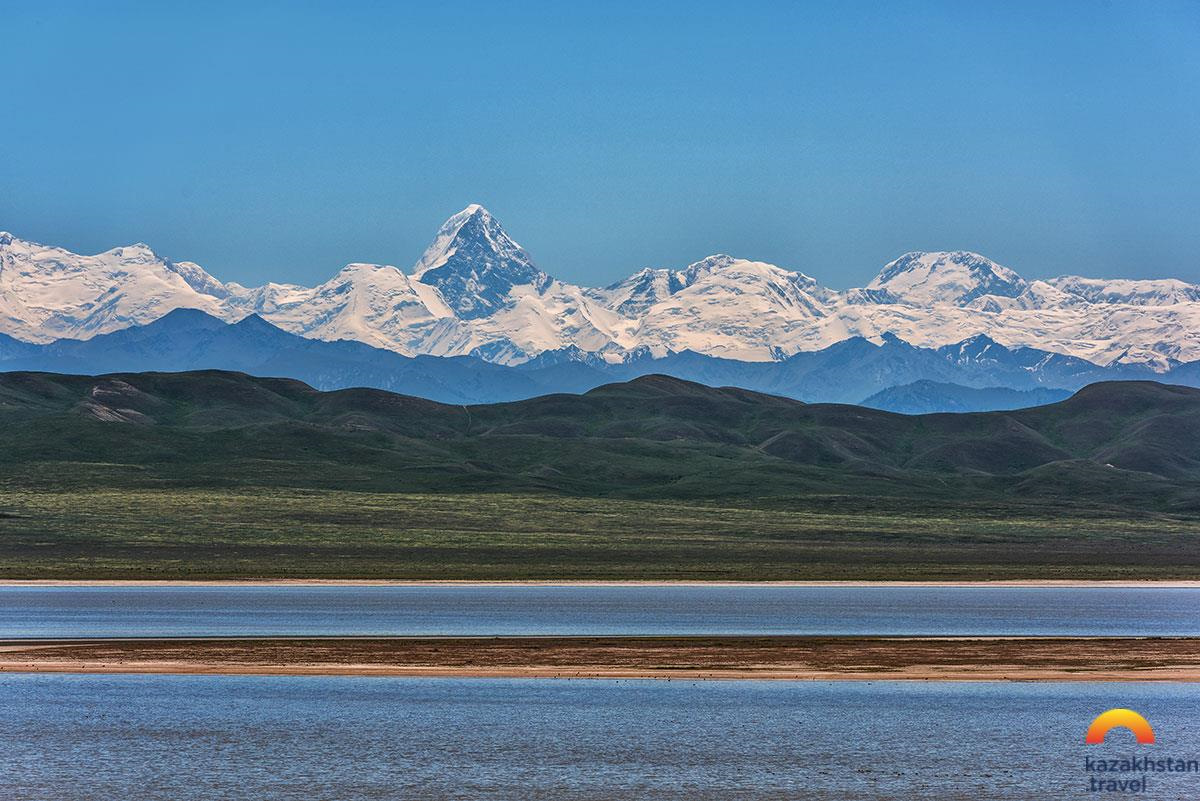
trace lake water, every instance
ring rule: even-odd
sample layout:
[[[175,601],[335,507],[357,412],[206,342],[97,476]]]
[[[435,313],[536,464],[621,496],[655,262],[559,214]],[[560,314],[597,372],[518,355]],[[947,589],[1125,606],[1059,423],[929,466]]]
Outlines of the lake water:
[[[1200,635],[1200,588],[848,586],[800,587],[772,586],[511,586],[483,585],[395,586],[83,586],[65,587],[0,585],[0,637],[240,636],[255,635],[779,634],[1004,635]]]
[[[871,799],[1075,799],[1118,795],[1088,793],[1084,757],[1143,755],[1200,757],[1200,687],[1189,685],[1107,684],[1014,684],[584,681],[287,677],[2,675],[0,681],[0,795],[5,801],[112,799],[189,801],[193,799],[663,799]],[[1093,716],[1115,705],[1136,708],[1154,723],[1159,744],[1138,749],[1126,732],[1114,732],[1105,746],[1083,746],[1083,733]],[[1200,775],[1150,774],[1150,799],[1200,798]]]
[[[840,682],[515,680],[499,679],[0,674],[0,801],[100,799],[339,799],[827,799],[871,801],[882,799],[1072,799],[1090,797],[1084,757],[1145,754],[1121,731],[1106,746],[1084,747],[1083,734],[1094,715],[1113,707],[1132,707],[1150,719],[1159,738],[1152,755],[1200,759],[1200,685]],[[663,586],[145,586],[65,587],[0,585],[0,637],[500,634],[1035,634],[1200,635],[1200,589],[1171,588]],[[1149,798],[1200,799],[1200,774],[1151,774]]]

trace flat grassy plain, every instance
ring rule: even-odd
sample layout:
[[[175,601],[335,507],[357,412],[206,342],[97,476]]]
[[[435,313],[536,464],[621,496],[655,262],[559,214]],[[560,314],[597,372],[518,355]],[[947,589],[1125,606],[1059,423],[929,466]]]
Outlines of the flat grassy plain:
[[[829,495],[736,502],[649,501],[529,494],[477,493],[389,493],[281,488],[64,487],[22,486],[10,480],[0,483],[0,579],[283,579],[608,580],[993,580],[1016,579],[1179,579],[1200,577],[1200,520],[1172,515],[1064,508],[1061,504],[939,502]]]

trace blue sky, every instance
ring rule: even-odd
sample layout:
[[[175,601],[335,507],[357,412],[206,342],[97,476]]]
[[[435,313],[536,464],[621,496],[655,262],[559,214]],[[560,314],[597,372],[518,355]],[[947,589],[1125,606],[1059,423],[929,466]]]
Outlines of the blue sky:
[[[304,3],[300,4],[5,3],[0,59],[0,230],[89,253],[141,239],[169,258],[195,260],[224,280],[318,282],[351,260],[412,265],[442,219],[471,202],[486,204],[543,268],[565,280],[602,285],[644,266],[680,266],[717,251],[801,269],[835,288],[865,283],[886,260],[913,249],[975,249],[1031,277],[1059,274],[1200,278],[1200,2],[981,3],[500,3]]]

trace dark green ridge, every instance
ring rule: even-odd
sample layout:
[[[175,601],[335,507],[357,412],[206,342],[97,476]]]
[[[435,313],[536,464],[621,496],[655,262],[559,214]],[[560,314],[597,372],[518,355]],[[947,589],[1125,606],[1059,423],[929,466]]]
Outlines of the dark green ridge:
[[[197,486],[293,486],[395,491],[546,491],[575,495],[694,498],[763,497],[816,491],[944,496],[950,486],[973,495],[1044,496],[1070,492],[1072,499],[1145,508],[1195,510],[1200,472],[1200,390],[1145,382],[1098,383],[1057,404],[1006,412],[904,416],[853,406],[800,402],[733,388],[714,388],[657,375],[601,387],[582,395],[552,395],[510,403],[463,407],[367,389],[320,392],[298,381],[211,372],[124,374],[94,377],[25,373],[0,374],[0,463],[9,471],[32,471],[40,463],[76,463],[83,482],[106,470],[129,473],[129,482]]]

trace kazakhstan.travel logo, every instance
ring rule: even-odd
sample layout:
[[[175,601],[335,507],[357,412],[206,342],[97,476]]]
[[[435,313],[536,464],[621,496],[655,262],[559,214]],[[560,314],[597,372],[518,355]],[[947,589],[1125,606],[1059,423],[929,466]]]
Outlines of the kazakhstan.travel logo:
[[[1146,793],[1150,773],[1200,773],[1200,759],[1185,759],[1158,754],[1147,756],[1136,753],[1129,753],[1115,758],[1085,756],[1085,770],[1088,774],[1088,792]],[[1088,728],[1085,737],[1085,744],[1092,746],[1103,745],[1109,733],[1116,729],[1123,729],[1131,732],[1138,746],[1147,746],[1156,744],[1156,735],[1148,720],[1138,712],[1123,708],[1113,708],[1097,716]]]
[[[1085,744],[1094,745],[1103,743],[1106,736],[1112,729],[1120,727],[1130,730],[1134,735],[1138,744],[1147,745],[1155,743],[1155,735],[1148,721],[1140,714],[1132,710],[1121,708],[1115,708],[1107,711],[1096,717],[1088,729],[1085,739]]]

